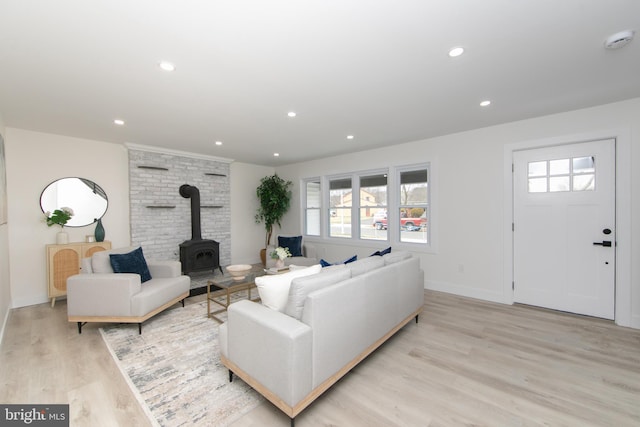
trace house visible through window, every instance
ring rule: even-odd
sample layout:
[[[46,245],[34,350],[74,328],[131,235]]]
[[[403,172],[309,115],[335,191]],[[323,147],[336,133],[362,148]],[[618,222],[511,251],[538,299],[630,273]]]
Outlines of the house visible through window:
[[[359,207],[360,211],[359,219],[361,239],[388,240],[388,234],[386,221],[387,207],[387,173],[383,173],[373,175],[360,177],[360,203]]]
[[[405,170],[399,172],[399,196],[398,217],[401,242],[424,243],[428,243],[428,203],[429,199],[428,180],[428,172],[426,168],[425,169]]]
[[[335,237],[348,238],[352,237],[352,211],[353,201],[352,182],[351,178],[341,178],[329,180],[329,237]]]
[[[382,242],[430,245],[430,177],[429,162],[419,165],[399,167],[325,177],[305,179],[302,183],[303,187],[304,225],[305,234],[309,236]]]

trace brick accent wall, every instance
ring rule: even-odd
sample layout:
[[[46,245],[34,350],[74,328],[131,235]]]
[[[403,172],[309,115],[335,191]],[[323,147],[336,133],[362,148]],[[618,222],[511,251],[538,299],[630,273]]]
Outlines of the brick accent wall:
[[[185,183],[199,188],[201,203],[201,220],[202,238],[215,240],[220,243],[220,262],[221,266],[230,265],[231,259],[230,176],[230,162],[204,156],[192,156],[143,150],[129,148],[129,176],[131,236],[132,245],[142,245],[146,259],[179,260],[179,244],[191,238],[191,199],[182,197],[179,193],[179,187]]]

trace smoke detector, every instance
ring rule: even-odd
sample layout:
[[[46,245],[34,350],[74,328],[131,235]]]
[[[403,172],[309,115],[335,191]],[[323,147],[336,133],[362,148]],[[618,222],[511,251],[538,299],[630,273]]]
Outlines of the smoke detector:
[[[623,47],[632,41],[635,33],[634,31],[628,30],[629,31],[624,31],[616,33],[608,37],[605,42],[605,49],[618,49]]]

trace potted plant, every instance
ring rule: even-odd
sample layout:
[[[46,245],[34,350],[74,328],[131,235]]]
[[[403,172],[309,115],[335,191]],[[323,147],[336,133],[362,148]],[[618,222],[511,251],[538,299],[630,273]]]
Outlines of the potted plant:
[[[71,218],[73,217],[74,213],[72,209],[67,207],[62,207],[59,209],[55,209],[53,213],[49,212],[45,212],[45,220],[46,224],[50,227],[54,225],[58,225],[62,228],[56,237],[56,244],[64,244],[68,243],[68,234],[64,231],[64,227]]]
[[[280,221],[289,208],[292,194],[290,188],[292,185],[292,181],[286,181],[276,174],[262,178],[260,184],[257,188],[256,192],[260,205],[255,216],[256,223],[264,223],[266,232],[265,241],[265,248],[261,250],[261,260],[266,266],[266,249],[270,244],[274,224],[281,226]]]

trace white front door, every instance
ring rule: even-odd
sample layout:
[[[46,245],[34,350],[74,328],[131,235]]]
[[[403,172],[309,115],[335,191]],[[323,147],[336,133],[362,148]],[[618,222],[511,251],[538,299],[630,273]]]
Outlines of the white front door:
[[[604,140],[527,150],[514,152],[514,234],[514,301],[532,305],[609,319],[614,319],[615,287],[615,140]]]

